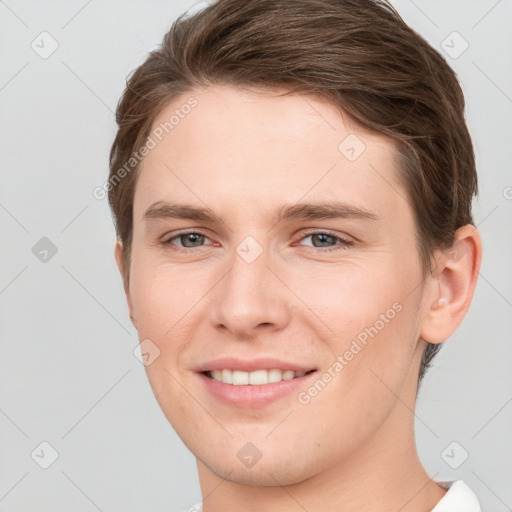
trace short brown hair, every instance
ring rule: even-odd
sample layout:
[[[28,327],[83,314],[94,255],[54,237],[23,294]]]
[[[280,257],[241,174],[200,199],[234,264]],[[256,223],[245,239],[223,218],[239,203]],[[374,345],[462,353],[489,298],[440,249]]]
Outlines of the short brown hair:
[[[110,173],[108,195],[118,238],[123,242],[124,280],[128,284],[133,224],[133,201],[140,161],[131,157],[148,137],[156,116],[174,98],[196,87],[218,84],[265,89],[278,89],[320,96],[340,108],[362,126],[391,137],[396,144],[400,162],[398,171],[415,214],[417,243],[425,278],[432,270],[432,257],[435,250],[451,247],[455,230],[466,224],[474,224],[471,211],[472,199],[477,193],[477,179],[472,142],[464,118],[464,97],[456,76],[442,56],[405,23],[393,7],[383,0],[219,0],[194,15],[183,14],[174,22],[158,48],[128,77],[126,88],[117,106],[116,117],[118,132],[110,152]],[[441,345],[427,343],[419,374],[420,381]],[[120,168],[124,168],[123,179],[116,179]]]

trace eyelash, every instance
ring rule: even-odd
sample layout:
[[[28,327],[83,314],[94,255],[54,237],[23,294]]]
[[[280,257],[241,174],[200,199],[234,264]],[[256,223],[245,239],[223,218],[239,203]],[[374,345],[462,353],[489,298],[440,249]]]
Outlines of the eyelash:
[[[329,231],[311,231],[303,235],[300,240],[313,235],[326,235],[341,243],[330,248],[310,247],[309,245],[309,249],[316,250],[320,250],[320,252],[330,252],[349,249],[354,243],[353,241],[349,241]],[[196,230],[190,230],[177,233],[162,243],[163,247],[171,247],[174,240],[183,236],[190,234],[196,234],[208,238],[206,234]],[[170,249],[177,252],[189,253],[194,252],[201,249],[203,247],[183,248],[179,247],[175,248]]]

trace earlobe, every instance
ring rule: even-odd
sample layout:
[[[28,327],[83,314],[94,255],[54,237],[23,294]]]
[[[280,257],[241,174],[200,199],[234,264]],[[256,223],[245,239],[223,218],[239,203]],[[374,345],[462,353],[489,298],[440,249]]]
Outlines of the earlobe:
[[[472,225],[465,225],[456,231],[453,244],[449,249],[440,253],[437,268],[434,275],[430,276],[431,284],[431,290],[427,299],[421,330],[421,338],[430,343],[437,344],[445,341],[455,332],[462,322],[469,308],[474,292],[480,268],[482,249],[480,236],[478,230]]]
[[[129,315],[133,325],[137,328],[137,324],[135,316],[128,283],[126,279],[126,273],[124,268],[123,251],[123,245],[121,240],[117,239],[114,250],[116,263],[122,278],[124,290],[129,310]]]

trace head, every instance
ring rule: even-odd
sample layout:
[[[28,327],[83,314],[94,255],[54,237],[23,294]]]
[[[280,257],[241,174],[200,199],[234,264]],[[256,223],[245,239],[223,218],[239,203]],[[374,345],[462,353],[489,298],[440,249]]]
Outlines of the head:
[[[132,319],[141,340],[150,339],[161,355],[145,368],[161,408],[189,448],[219,475],[229,471],[217,461],[251,441],[261,453],[272,453],[280,460],[259,473],[240,466],[240,481],[273,485],[268,474],[292,464],[292,445],[305,437],[312,449],[287,477],[291,482],[351,454],[356,446],[363,446],[396,413],[397,396],[411,398],[440,345],[457,329],[469,306],[480,261],[479,241],[470,209],[477,187],[474,153],[464,118],[464,98],[455,74],[440,55],[406,25],[390,5],[380,1],[342,0],[223,0],[190,17],[182,16],[174,23],[161,44],[130,77],[117,110],[118,131],[110,155],[109,199],[117,230],[116,258],[122,275]],[[200,371],[210,360],[231,355],[238,358],[275,357],[311,366],[318,378],[330,372],[329,385],[311,392],[313,373],[296,394],[265,406],[236,409],[213,399],[204,388]],[[283,402],[296,413],[270,437],[267,432],[280,422]],[[343,203],[343,215],[335,217],[313,205]],[[333,449],[324,439],[334,439],[340,428],[350,435]],[[330,419],[322,432],[315,428],[315,419],[331,410]],[[331,414],[336,403],[344,404],[340,415]],[[212,435],[215,446],[203,439]]]

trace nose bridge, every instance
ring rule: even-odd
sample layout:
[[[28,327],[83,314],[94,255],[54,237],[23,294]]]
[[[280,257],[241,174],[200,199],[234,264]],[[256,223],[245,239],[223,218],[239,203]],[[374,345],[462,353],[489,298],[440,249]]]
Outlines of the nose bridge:
[[[263,324],[281,328],[289,321],[289,313],[286,294],[283,286],[268,267],[272,267],[270,251],[266,249],[252,237],[246,237],[234,250],[229,262],[230,268],[228,272],[218,285],[212,306],[212,320],[216,326],[223,325],[238,336],[247,337],[253,335],[252,330]]]

